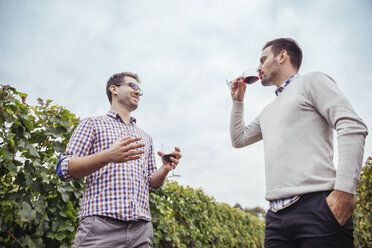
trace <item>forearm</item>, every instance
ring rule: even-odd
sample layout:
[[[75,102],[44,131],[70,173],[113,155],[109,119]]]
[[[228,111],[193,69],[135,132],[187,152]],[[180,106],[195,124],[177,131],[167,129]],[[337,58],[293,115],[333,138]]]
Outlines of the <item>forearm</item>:
[[[233,147],[241,147],[242,140],[244,132],[243,108],[243,103],[241,102],[234,101],[230,119],[230,134],[231,140]]]
[[[150,187],[155,188],[157,188],[161,186],[164,182],[169,172],[169,170],[165,169],[163,164],[152,176],[150,182]]]
[[[365,136],[362,134],[350,134],[348,135],[342,135],[338,137],[338,144],[339,160],[337,170],[337,174],[336,178],[335,189],[349,193],[354,194],[357,183],[359,179],[360,172],[363,161],[364,146],[365,140]]]
[[[72,177],[73,177],[77,179],[82,178],[91,174],[103,167],[110,162],[109,156],[107,150],[104,150],[104,151],[86,156],[80,157],[73,157],[69,162],[68,167],[68,171]]]
[[[244,107],[242,102],[234,101],[230,119],[230,132],[231,140],[233,147],[238,148],[246,146],[254,143],[262,139],[261,131],[258,123],[256,118],[250,125],[246,126],[244,120],[243,116],[244,112]]]

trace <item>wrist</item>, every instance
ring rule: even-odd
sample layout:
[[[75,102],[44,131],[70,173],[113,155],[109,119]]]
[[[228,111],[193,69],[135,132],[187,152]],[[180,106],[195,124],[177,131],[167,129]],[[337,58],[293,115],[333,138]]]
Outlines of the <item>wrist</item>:
[[[167,174],[171,171],[171,167],[169,166],[165,166],[167,165],[163,164],[160,169],[164,172],[163,173]]]
[[[100,164],[107,164],[111,162],[113,162],[112,159],[113,156],[110,153],[109,149],[106,149],[98,153],[95,153],[96,157]]]
[[[244,102],[245,101],[238,99],[234,99],[233,97],[233,103],[236,102],[234,103],[239,103],[240,104]]]
[[[348,196],[352,197],[350,196],[354,196],[354,194],[344,191],[335,189],[333,191],[335,194]]]
[[[244,99],[243,99],[236,97],[231,98],[234,100],[232,101],[239,102],[243,102]]]

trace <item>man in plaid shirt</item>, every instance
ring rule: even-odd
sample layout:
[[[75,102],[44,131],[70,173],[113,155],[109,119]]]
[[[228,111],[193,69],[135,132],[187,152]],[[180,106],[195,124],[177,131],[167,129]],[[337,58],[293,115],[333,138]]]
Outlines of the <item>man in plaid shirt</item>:
[[[106,92],[112,108],[103,116],[86,118],[78,125],[71,138],[65,152],[60,156],[57,168],[57,175],[65,181],[86,177],[86,188],[83,195],[79,219],[80,223],[75,236],[74,247],[150,247],[153,237],[153,233],[149,203],[149,191],[162,185],[169,171],[177,166],[181,157],[180,149],[176,146],[173,153],[177,158],[171,158],[172,162],[168,163],[163,160],[163,164],[158,170],[155,164],[155,154],[151,136],[136,126],[136,119],[130,116],[133,111],[137,109],[142,92],[140,88],[140,80],[137,74],[128,72],[114,74],[108,81],[106,87]],[[159,156],[164,155],[158,151]]]

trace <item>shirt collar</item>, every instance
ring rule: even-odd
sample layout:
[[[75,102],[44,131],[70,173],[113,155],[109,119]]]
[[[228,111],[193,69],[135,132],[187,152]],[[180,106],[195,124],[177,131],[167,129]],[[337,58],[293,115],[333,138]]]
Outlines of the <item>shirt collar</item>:
[[[284,89],[293,79],[298,77],[299,75],[300,74],[295,74],[293,75],[286,80],[282,85],[275,90],[275,94],[278,96]]]
[[[115,119],[121,120],[122,122],[122,120],[119,114],[115,111],[111,109],[107,112],[107,115]],[[128,123],[132,124],[136,124],[136,119],[134,117],[130,117],[130,122]]]

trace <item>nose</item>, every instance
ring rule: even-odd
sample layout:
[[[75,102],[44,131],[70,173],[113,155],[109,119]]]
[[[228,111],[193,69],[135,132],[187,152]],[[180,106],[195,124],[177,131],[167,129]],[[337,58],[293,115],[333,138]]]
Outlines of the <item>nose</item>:
[[[139,96],[143,95],[142,94],[142,93],[141,89],[137,88],[138,89],[133,89],[135,94]]]
[[[137,89],[136,88],[135,93],[137,96],[141,96],[142,95],[139,89]]]

